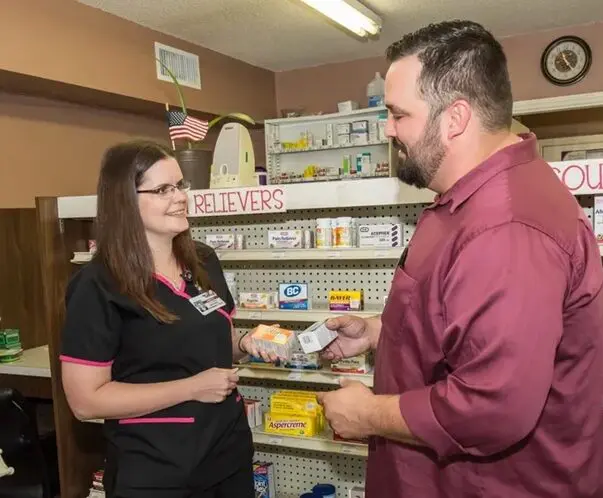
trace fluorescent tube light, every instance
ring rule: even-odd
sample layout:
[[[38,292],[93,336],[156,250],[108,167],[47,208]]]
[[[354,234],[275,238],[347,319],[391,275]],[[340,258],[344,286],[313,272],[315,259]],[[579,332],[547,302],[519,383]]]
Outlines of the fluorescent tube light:
[[[371,11],[355,0],[300,0],[312,8],[359,36],[364,37],[373,36],[379,33],[381,29],[381,19]]]

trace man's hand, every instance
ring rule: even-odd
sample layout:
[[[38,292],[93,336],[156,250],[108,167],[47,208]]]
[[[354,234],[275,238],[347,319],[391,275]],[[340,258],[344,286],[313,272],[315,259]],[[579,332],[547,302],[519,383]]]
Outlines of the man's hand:
[[[335,361],[359,355],[370,350],[372,346],[366,320],[360,317],[349,315],[342,316],[330,319],[326,323],[326,327],[338,333],[338,337],[323,351],[322,355],[325,359]]]
[[[341,382],[341,388],[335,391],[318,394],[318,400],[323,405],[326,417],[332,428],[337,434],[346,439],[362,439],[374,434],[371,425],[371,415],[376,397],[368,387],[357,381],[348,380],[344,378]]]

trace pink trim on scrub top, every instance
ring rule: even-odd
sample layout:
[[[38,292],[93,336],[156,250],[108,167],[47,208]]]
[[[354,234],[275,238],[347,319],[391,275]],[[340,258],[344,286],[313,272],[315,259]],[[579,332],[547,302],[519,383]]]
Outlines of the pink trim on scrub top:
[[[62,361],[78,364],[90,366],[101,367],[112,366],[113,360],[105,362],[101,362],[93,361],[77,358],[72,357],[65,355],[60,355],[59,358]]]
[[[163,418],[138,418],[120,419],[118,423],[122,425],[145,424],[188,424],[196,422],[194,417],[165,417]]]
[[[216,311],[224,316],[229,322],[231,326],[232,327],[233,327],[233,323],[232,316],[222,308],[220,308],[216,310]]]
[[[190,299],[192,297],[186,293],[185,290],[186,283],[182,280],[180,288],[176,288],[167,278],[160,274],[156,273],[154,275],[156,279],[160,281],[170,288],[175,294],[186,299]]]

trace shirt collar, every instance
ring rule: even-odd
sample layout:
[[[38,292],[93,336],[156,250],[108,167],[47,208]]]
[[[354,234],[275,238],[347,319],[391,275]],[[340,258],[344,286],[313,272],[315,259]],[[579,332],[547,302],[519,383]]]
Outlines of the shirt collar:
[[[459,180],[447,191],[436,196],[433,204],[428,208],[435,208],[449,203],[450,212],[454,213],[459,207],[487,182],[499,173],[518,165],[534,160],[538,154],[536,136],[532,133],[520,134],[521,141],[506,147],[496,152]]]

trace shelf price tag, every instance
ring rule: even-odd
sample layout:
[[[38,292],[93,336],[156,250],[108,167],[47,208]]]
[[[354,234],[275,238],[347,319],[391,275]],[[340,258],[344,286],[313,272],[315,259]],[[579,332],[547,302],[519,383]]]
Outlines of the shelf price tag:
[[[344,454],[355,454],[356,452],[354,447],[350,445],[342,444],[341,447],[340,452]]]
[[[279,252],[272,252],[271,257],[272,255],[272,259],[284,259],[285,257],[285,253],[281,251]]]
[[[338,251],[331,251],[327,253],[327,258],[330,259],[337,259],[341,257],[341,253]]]
[[[268,444],[273,445],[281,445],[283,442],[283,438],[281,437],[271,436],[273,437],[269,437],[268,442]]]
[[[291,381],[301,381],[302,379],[302,372],[292,372],[288,375],[287,379]]]
[[[254,312],[250,312],[249,317],[251,319],[261,319],[261,312],[256,311]]]
[[[374,252],[374,258],[384,258],[388,256],[388,255],[387,251],[382,250],[378,250]]]

